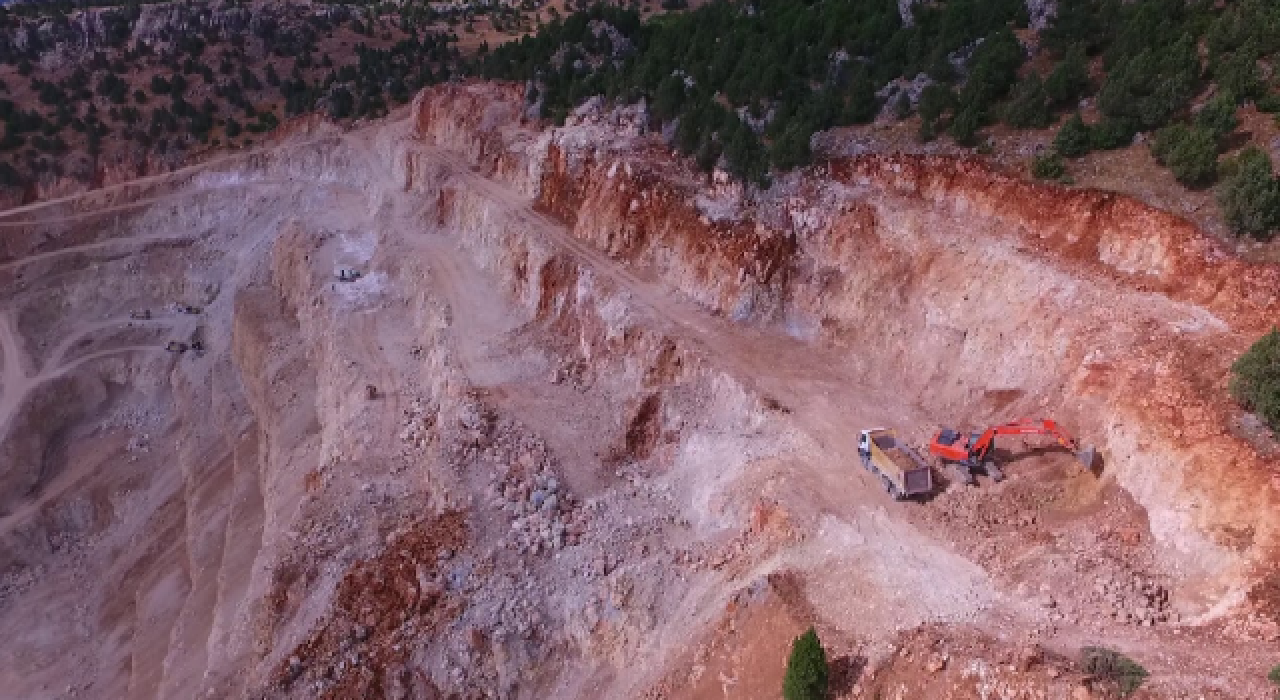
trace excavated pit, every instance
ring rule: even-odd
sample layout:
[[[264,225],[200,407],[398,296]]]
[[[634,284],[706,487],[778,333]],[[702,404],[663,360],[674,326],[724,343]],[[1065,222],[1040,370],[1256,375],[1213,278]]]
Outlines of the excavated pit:
[[[1230,362],[1280,316],[1280,271],[1233,260],[1187,223],[1119,196],[1023,183],[959,159],[878,156],[832,162],[788,177],[756,197],[720,176],[708,181],[668,154],[635,109],[584,110],[555,130],[523,121],[519,89],[485,84],[435,88],[389,121],[351,132],[308,121],[267,150],[3,215],[0,531],[0,687],[15,697],[768,697],[780,681],[785,638],[814,623],[838,661],[840,694],[974,692],[980,687],[1064,697],[1089,680],[1068,659],[1088,643],[1120,648],[1149,667],[1153,697],[1262,693],[1276,638],[1277,473],[1224,391]],[[921,503],[894,503],[856,460],[857,430],[890,426],[919,447],[939,425],[970,428],[1026,416],[1054,417],[1101,451],[1101,470],[1089,474],[1041,440],[1001,442],[1007,482],[966,488],[938,473],[944,489]],[[197,338],[205,352],[166,353],[165,344]]]

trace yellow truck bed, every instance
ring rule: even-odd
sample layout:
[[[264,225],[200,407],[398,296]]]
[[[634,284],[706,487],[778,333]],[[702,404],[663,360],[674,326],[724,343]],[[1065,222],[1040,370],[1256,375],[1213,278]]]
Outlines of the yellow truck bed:
[[[890,429],[865,430],[859,444],[865,466],[880,476],[891,494],[897,499],[930,492],[932,488],[932,473],[929,464],[914,450],[897,439],[895,433]]]
[[[913,452],[900,446],[893,436],[878,436],[873,439],[873,444],[887,456],[903,472],[917,468],[924,465],[923,461]]]

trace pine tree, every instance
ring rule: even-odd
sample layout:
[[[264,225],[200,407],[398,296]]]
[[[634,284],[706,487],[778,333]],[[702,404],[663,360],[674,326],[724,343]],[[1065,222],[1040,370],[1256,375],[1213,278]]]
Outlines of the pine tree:
[[[946,110],[953,107],[956,101],[955,95],[949,88],[935,83],[925,87],[921,93],[917,106],[917,110],[923,120],[931,123],[935,122]]]
[[[1229,165],[1230,173],[1217,196],[1225,218],[1236,234],[1247,234],[1259,239],[1267,240],[1280,225],[1280,185],[1273,175],[1271,162],[1268,155],[1255,147],[1250,147],[1241,152]]]
[[[1152,153],[1160,163],[1169,167],[1179,182],[1191,186],[1201,186],[1211,183],[1217,176],[1217,148],[1214,133],[1205,127],[1174,124],[1159,131],[1151,147]]]
[[[902,90],[898,94],[893,104],[894,114],[898,119],[905,119],[910,115],[912,107],[910,98],[906,91]]]
[[[1015,128],[1044,128],[1050,124],[1049,99],[1042,81],[1037,73],[1033,72],[1017,85],[1011,98],[1004,110],[1004,121]]]
[[[975,107],[969,107],[959,111],[953,120],[949,129],[950,134],[957,144],[967,147],[975,147],[978,142],[978,130],[981,126],[982,120],[982,112]]]
[[[1231,366],[1233,375],[1230,385],[1231,394],[1247,409],[1253,411],[1274,430],[1280,431],[1280,330],[1274,329],[1261,338]]]
[[[1038,179],[1055,180],[1062,178],[1066,173],[1065,165],[1060,155],[1054,151],[1047,154],[1035,157],[1032,162],[1031,171],[1033,176]]]
[[[784,170],[809,163],[811,156],[809,143],[812,132],[802,121],[797,119],[792,121],[770,147],[770,159],[776,168]]]
[[[1196,116],[1195,121],[1196,125],[1211,131],[1215,138],[1221,139],[1235,130],[1238,125],[1238,121],[1235,115],[1236,111],[1236,99],[1234,95],[1228,92],[1223,92],[1208,101]]]
[[[826,697],[828,686],[828,669],[825,651],[813,627],[794,640],[783,683],[783,695],[786,700],[822,700]]]
[[[1054,146],[1058,153],[1065,157],[1072,158],[1082,156],[1089,152],[1091,146],[1089,128],[1083,121],[1080,115],[1076,113],[1066,120],[1055,137]]]
[[[1078,47],[1073,47],[1049,75],[1045,82],[1044,88],[1054,105],[1062,107],[1072,106],[1089,88],[1088,68],[1083,50]]]

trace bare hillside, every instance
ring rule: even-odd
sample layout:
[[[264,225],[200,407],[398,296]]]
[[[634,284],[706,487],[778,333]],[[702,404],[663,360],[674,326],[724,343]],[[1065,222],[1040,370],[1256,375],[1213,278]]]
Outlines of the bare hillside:
[[[791,638],[813,624],[829,649],[836,697],[1109,698],[1117,689],[1078,664],[1080,647],[1100,645],[1133,657],[1152,673],[1137,698],[1265,698],[1280,630],[1280,488],[1276,444],[1227,397],[1229,364],[1280,317],[1280,268],[1241,263],[1186,221],[1122,196],[1022,182],[956,157],[866,155],[800,170],[760,195],[673,157],[638,109],[582,108],[557,129],[526,121],[521,87],[471,83],[430,89],[384,121],[350,132],[314,120],[297,125],[274,145],[168,174],[0,213],[0,634],[0,698],[776,698]],[[939,426],[974,429],[1024,416],[1056,418],[1102,455],[1091,471],[1043,438],[1001,440],[1005,481],[965,485],[940,466],[928,497],[898,503],[859,462],[858,431],[889,426],[921,450]]]

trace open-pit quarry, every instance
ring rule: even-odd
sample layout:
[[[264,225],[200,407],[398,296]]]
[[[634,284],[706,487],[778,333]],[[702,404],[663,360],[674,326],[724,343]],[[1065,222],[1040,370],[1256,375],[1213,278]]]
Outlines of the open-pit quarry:
[[[1268,698],[1267,671],[1280,661],[1280,456],[1275,441],[1227,395],[1230,363],[1280,318],[1280,269],[1241,262],[1183,220],[1115,194],[1026,183],[965,159],[885,155],[833,161],[781,178],[763,193],[697,173],[644,128],[643,110],[588,104],[559,128],[524,118],[521,88],[474,83],[432,89],[386,120],[346,131],[316,120],[292,125],[270,148],[228,155],[184,170],[0,213],[0,698],[778,698],[790,640],[812,624],[828,649],[835,698],[1104,698],[1114,691],[1076,663],[1082,646],[1105,646],[1137,660],[1152,674],[1135,698]],[[1101,454],[1091,472],[1046,440],[1001,440],[1006,480],[964,486],[939,469],[935,494],[897,503],[858,462],[857,431],[889,426],[921,449],[939,426],[976,428],[1025,416],[1055,418]]]

